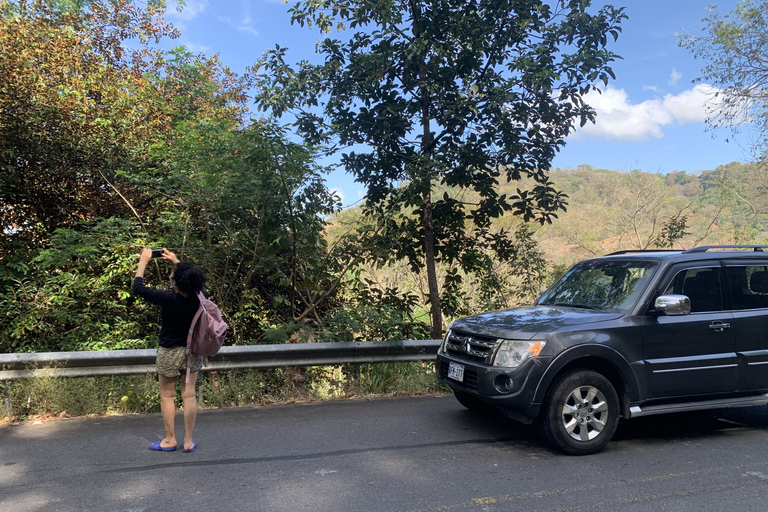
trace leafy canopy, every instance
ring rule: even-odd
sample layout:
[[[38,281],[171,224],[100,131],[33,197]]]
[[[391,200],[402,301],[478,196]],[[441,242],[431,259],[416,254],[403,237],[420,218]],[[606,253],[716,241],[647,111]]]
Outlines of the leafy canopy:
[[[617,56],[606,48],[609,38],[617,39],[624,11],[607,6],[595,12],[586,0],[557,1],[553,7],[539,0],[392,0],[352,1],[341,4],[328,0],[307,0],[292,8],[293,21],[329,33],[334,28],[355,30],[343,40],[326,38],[316,46],[325,63],[315,65],[303,61],[296,69],[285,63],[286,49],[278,47],[267,54],[260,98],[262,107],[280,115],[290,111],[296,116],[296,128],[309,142],[343,150],[339,163],[367,188],[366,213],[381,219],[382,225],[368,245],[377,259],[407,259],[414,268],[426,266],[429,283],[433,336],[440,335],[440,302],[435,261],[457,262],[469,267],[487,247],[504,260],[514,256],[513,236],[490,229],[491,221],[507,212],[544,223],[551,222],[566,205],[565,197],[554,188],[547,175],[552,159],[576,125],[594,121],[594,110],[582,100],[585,94],[614,77],[610,64]],[[529,180],[531,185],[509,196],[496,193],[500,182]],[[464,200],[467,190],[473,194],[473,200]]]
[[[81,221],[115,214],[125,206],[113,199],[105,186],[105,180],[112,180],[117,170],[135,170],[139,164],[133,155],[147,148],[165,121],[157,106],[146,100],[146,92],[150,85],[145,76],[158,62],[159,54],[146,48],[129,51],[122,46],[123,40],[137,38],[144,44],[161,37],[174,37],[178,34],[170,27],[160,22],[157,13],[135,9],[127,1],[118,0],[108,5],[101,2],[93,2],[88,13],[59,11],[42,1],[23,8],[24,16],[0,17],[0,203],[0,230],[3,236],[42,246],[53,231],[60,227],[70,227]]]

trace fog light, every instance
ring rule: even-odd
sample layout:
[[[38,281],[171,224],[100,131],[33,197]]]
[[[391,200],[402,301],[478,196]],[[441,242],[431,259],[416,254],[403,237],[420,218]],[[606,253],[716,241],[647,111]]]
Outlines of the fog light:
[[[495,379],[495,386],[500,393],[506,393],[512,390],[514,384],[512,378],[508,376],[500,375]]]

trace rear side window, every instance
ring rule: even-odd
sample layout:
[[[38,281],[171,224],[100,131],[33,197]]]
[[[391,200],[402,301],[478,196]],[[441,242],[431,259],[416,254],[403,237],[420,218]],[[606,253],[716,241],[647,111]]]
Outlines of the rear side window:
[[[740,266],[736,267],[726,267],[726,273],[733,300],[733,305],[736,310],[768,308],[768,266]]]

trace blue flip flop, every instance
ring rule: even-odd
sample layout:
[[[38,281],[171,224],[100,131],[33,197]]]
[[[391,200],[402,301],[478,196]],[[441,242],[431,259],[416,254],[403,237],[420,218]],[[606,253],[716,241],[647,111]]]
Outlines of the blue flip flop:
[[[167,452],[174,451],[178,448],[176,447],[162,447],[160,443],[162,442],[160,441],[156,441],[158,442],[154,442],[149,445],[149,449],[155,451],[165,451]]]
[[[186,453],[190,453],[194,451],[196,447],[196,441],[193,440],[193,444],[192,448],[188,450],[186,449],[182,449],[182,452]]]

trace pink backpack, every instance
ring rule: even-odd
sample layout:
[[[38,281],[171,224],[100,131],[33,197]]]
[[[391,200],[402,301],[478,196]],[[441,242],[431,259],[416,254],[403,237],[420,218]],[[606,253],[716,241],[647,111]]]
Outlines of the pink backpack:
[[[217,354],[224,342],[228,326],[222,318],[220,309],[217,304],[205,298],[202,292],[196,292],[201,304],[192,321],[188,335],[186,351],[187,363],[186,383],[189,383],[190,367],[190,354],[209,357]]]

